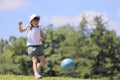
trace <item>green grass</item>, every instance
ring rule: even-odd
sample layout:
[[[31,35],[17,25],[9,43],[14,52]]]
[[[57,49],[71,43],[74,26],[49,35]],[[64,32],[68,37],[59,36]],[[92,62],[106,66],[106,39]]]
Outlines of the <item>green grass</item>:
[[[18,75],[20,76],[12,75],[0,75],[0,80],[102,80],[100,79],[81,79],[77,78],[63,77],[45,77],[41,79],[35,79],[34,76],[26,76]],[[106,79],[101,79],[104,80]]]

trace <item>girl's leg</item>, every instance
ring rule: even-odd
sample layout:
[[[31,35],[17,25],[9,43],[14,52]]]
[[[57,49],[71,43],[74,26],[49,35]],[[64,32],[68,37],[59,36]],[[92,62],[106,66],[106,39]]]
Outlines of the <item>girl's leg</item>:
[[[32,58],[33,66],[33,70],[35,74],[37,71],[37,59],[34,55]]]
[[[45,56],[39,56],[40,62],[40,67],[45,65],[46,63],[46,61]]]
[[[39,56],[40,62],[41,63],[37,63],[37,70],[40,75],[41,73],[41,67],[45,65],[46,63],[46,61],[44,56]]]
[[[41,74],[40,76],[37,70],[37,59],[34,55],[32,58],[33,65],[33,69],[35,77],[36,78],[42,78]]]

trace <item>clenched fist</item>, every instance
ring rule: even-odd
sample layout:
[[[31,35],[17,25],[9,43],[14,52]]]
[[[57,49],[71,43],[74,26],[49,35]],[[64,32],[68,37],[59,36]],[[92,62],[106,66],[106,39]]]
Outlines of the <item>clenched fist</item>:
[[[22,25],[22,21],[18,22],[18,25],[21,26]]]

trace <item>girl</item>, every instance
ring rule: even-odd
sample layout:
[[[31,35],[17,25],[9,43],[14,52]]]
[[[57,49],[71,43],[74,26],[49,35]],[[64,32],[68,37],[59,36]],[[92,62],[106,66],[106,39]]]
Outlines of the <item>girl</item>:
[[[30,25],[24,28],[22,28],[22,21],[18,22],[19,30],[21,32],[23,32],[28,31],[27,40],[28,51],[28,55],[30,55],[32,57],[33,67],[34,74],[35,78],[42,78],[42,75],[39,74],[40,67],[44,66],[46,63],[45,56],[44,55],[44,51],[42,46],[42,42],[44,39],[43,32],[41,28],[42,27],[38,25],[40,20],[40,16],[35,14],[32,14],[30,17]],[[40,60],[40,63],[37,63],[37,58],[41,59]]]

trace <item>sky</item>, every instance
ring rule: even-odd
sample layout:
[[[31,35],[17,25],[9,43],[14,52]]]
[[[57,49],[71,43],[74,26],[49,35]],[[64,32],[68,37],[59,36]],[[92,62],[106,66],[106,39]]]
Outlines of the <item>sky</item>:
[[[120,36],[120,0],[0,0],[0,39],[8,39],[10,35],[11,36],[15,36],[17,37],[26,36],[27,33],[20,33],[18,29],[18,23],[19,21],[23,21],[23,27],[29,24],[29,18],[33,13],[37,14],[41,16],[40,25],[43,25],[41,26],[45,27],[50,24],[53,24],[54,27],[57,27],[68,24],[76,26],[78,26],[80,21],[83,15],[86,17],[90,24],[92,24],[92,20],[94,16],[98,15],[102,15],[104,20],[107,21],[109,21],[109,25],[108,29],[113,30],[115,30],[117,35]],[[92,27],[91,25],[90,27]]]

